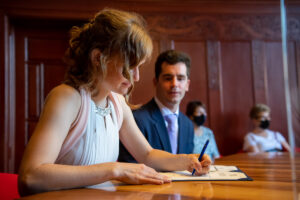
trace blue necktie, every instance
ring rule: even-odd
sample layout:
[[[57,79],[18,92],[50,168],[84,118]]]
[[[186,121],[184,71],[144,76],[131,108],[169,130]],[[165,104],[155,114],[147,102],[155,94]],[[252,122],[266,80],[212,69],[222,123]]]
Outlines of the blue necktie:
[[[164,117],[168,124],[167,128],[169,136],[172,152],[174,154],[178,153],[177,152],[177,131],[176,127],[177,128],[176,124],[177,122],[177,118],[176,114],[171,114],[164,116]]]

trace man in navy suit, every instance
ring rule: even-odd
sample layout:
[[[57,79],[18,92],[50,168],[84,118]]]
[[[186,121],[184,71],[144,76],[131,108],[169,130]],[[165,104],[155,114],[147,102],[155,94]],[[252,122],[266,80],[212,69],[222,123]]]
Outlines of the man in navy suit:
[[[184,114],[179,111],[179,106],[181,101],[184,96],[186,91],[188,91],[190,82],[189,78],[190,68],[190,59],[187,54],[173,50],[169,50],[160,54],[157,59],[155,65],[155,77],[153,81],[156,91],[155,97],[149,102],[133,112],[136,123],[150,144],[153,148],[162,150],[177,154],[183,153],[187,154],[192,153],[193,149],[194,128],[192,122]],[[132,162],[136,162],[134,158],[130,155],[121,142],[120,147],[119,161]],[[166,117],[170,115],[173,115],[172,122],[172,133],[170,133],[171,123]]]

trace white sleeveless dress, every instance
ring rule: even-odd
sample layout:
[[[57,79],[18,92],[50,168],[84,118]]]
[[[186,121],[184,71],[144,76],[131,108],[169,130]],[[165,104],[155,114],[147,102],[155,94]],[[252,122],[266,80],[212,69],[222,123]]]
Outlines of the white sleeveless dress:
[[[112,109],[112,113],[104,117],[96,113],[96,107],[89,94],[85,90],[81,89],[80,92],[82,99],[82,101],[79,113],[66,138],[63,144],[57,160],[56,160],[55,164],[78,165],[89,165],[107,162],[113,162],[117,161],[119,150],[119,131],[122,121],[122,112],[118,95],[112,93],[109,97],[108,103],[109,103]]]

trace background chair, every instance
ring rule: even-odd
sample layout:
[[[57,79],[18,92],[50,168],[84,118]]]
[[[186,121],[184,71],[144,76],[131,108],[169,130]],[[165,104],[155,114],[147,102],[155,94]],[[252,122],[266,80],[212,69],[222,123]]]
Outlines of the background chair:
[[[0,199],[3,200],[11,200],[13,199],[20,198],[20,196],[18,192],[18,186],[17,182],[18,176],[17,174],[1,173],[0,174]]]

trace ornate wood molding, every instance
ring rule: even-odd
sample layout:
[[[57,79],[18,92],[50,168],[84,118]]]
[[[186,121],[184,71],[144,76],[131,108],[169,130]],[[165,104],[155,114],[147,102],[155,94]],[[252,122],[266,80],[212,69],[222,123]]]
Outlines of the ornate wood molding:
[[[212,40],[216,39],[227,40],[247,40],[252,39],[281,40],[280,7],[279,0],[227,0],[226,2],[218,0],[188,0],[184,1],[174,0],[163,0],[159,1],[155,0],[118,0],[114,1],[104,0],[103,1],[91,0],[84,4],[79,0],[72,0],[58,1],[60,0],[46,1],[29,0],[27,1],[16,1],[3,0],[0,4],[0,8],[11,18],[68,19],[85,20],[93,16],[97,11],[107,7],[133,11],[143,14],[151,27],[152,32],[160,34],[166,34],[172,37],[181,36],[183,35],[192,38]],[[300,0],[288,1],[287,9],[288,19],[289,39],[294,40],[300,40]]]
[[[255,39],[264,40],[281,40],[281,32],[280,15],[205,15],[176,15],[170,14],[166,15],[162,14],[152,14],[150,15],[144,15],[147,21],[151,31],[156,34],[164,34],[176,38],[177,36],[184,37],[191,39],[210,40],[251,40]],[[300,16],[290,16],[288,19],[288,27],[289,39],[294,40],[300,40]]]

